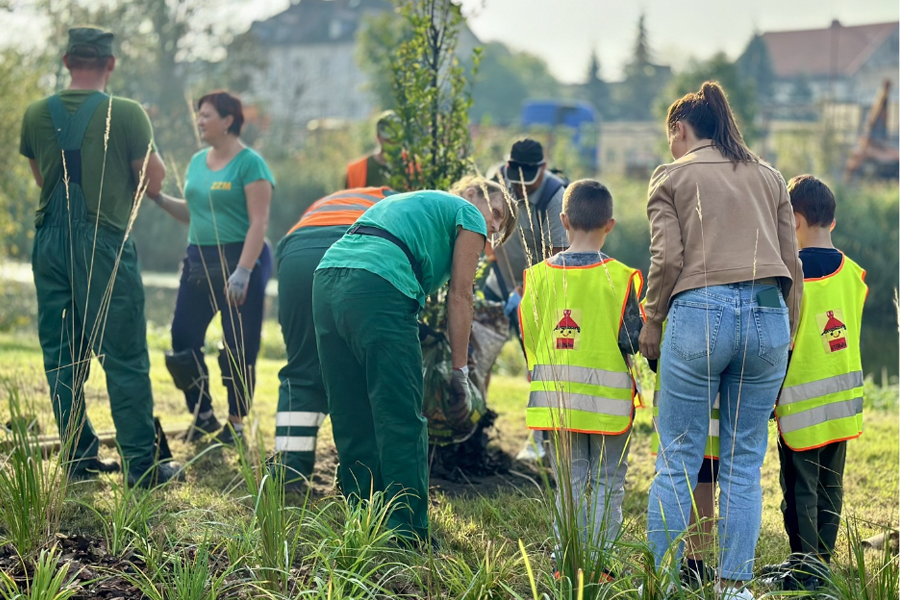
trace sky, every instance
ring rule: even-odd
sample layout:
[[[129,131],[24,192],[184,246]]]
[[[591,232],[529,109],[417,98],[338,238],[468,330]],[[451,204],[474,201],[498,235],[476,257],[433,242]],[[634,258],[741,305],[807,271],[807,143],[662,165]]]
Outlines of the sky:
[[[590,53],[595,49],[599,52],[603,79],[617,80],[634,47],[639,15],[643,12],[653,60],[681,69],[692,59],[705,59],[722,50],[733,60],[741,53],[755,32],[828,27],[834,18],[847,25],[900,20],[900,3],[896,0],[461,0],[470,28],[481,41],[501,41],[516,50],[529,52],[545,60],[552,74],[561,81],[571,83],[585,81]],[[229,9],[216,11],[237,20],[236,28],[247,28],[251,22],[272,16],[288,6],[289,0],[223,0]],[[27,15],[0,11],[0,36],[12,41],[15,37],[34,38]]]

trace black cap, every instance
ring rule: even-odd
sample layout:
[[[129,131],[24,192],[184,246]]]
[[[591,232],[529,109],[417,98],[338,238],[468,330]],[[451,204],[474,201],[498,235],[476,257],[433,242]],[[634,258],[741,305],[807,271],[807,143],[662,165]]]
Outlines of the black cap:
[[[511,182],[529,185],[536,181],[541,168],[545,163],[542,145],[535,140],[527,138],[514,143],[507,164],[507,177]]]

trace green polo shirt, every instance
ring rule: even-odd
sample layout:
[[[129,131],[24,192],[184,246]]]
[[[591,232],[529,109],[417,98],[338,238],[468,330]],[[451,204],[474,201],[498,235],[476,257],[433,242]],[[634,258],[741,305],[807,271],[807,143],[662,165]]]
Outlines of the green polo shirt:
[[[185,196],[190,214],[188,242],[195,245],[210,246],[244,241],[250,224],[244,187],[248,184],[261,180],[269,181],[274,188],[275,180],[263,157],[250,148],[244,148],[223,168],[213,171],[207,165],[208,148],[195,153],[189,165],[185,187]]]
[[[357,220],[357,224],[377,227],[389,232],[403,241],[421,266],[422,286],[417,280],[407,257],[394,243],[382,238],[360,235],[345,235],[326,252],[317,270],[339,267],[346,267],[367,270],[385,279],[405,295],[416,300],[423,306],[425,297],[438,291],[450,278],[454,247],[459,227],[487,237],[487,228],[484,218],[478,209],[460,197],[440,191],[419,191],[393,195],[372,206]]]
[[[99,217],[99,225],[124,233],[130,217],[138,185],[131,167],[132,161],[143,160],[151,150],[155,151],[150,120],[140,104],[129,99],[113,97],[111,111],[109,101],[101,102],[90,121],[82,143],[82,182],[87,214],[91,221]],[[58,144],[47,100],[43,98],[29,105],[23,119],[20,142],[20,154],[36,161],[43,180],[35,221],[35,226],[41,226],[52,192],[63,177],[62,154]],[[69,113],[73,114],[90,95],[101,93],[93,90],[64,90],[58,94]],[[104,144],[108,116],[109,120],[109,138],[106,150]]]

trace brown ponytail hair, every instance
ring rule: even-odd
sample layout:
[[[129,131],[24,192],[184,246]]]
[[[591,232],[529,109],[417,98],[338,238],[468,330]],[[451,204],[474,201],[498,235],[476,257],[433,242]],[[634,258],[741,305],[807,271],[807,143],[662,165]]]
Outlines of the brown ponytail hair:
[[[711,139],[717,148],[730,160],[735,164],[759,160],[747,147],[738,128],[724,91],[717,81],[705,81],[697,93],[689,93],[672,104],[669,109],[667,119],[667,126],[671,132],[678,120],[688,123],[699,139]]]

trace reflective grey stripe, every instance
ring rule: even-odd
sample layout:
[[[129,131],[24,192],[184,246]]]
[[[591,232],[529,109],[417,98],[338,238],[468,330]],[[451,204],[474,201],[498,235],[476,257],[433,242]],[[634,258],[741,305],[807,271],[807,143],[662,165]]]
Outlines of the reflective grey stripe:
[[[295,411],[291,412],[276,412],[276,427],[318,427],[325,421],[326,414],[318,412]]]
[[[546,365],[540,364],[535,366],[532,372],[532,381],[568,382],[573,383],[586,384],[623,389],[632,389],[632,377],[627,373],[585,367],[565,365]]]
[[[354,204],[352,205],[325,205],[311,209],[306,214],[306,216],[321,213],[347,211],[366,211],[370,206],[361,204]]]
[[[788,433],[822,424],[830,421],[854,416],[861,413],[863,408],[863,397],[858,397],[817,407],[791,415],[779,417],[779,425],[783,434]]]
[[[312,436],[306,436],[302,437],[296,436],[275,436],[275,451],[300,452],[310,452],[315,451],[316,437]]]
[[[576,410],[613,416],[630,416],[632,412],[633,400],[618,400],[583,394],[549,391],[532,391],[529,396],[528,408],[542,408]]]
[[[782,389],[778,404],[783,405],[821,397],[834,393],[851,390],[857,387],[863,386],[863,371],[856,371],[803,384],[796,385]]]
[[[372,201],[373,202],[378,202],[384,198],[370,194],[354,192],[343,192],[341,193],[336,193],[328,196],[322,199],[322,203],[332,200],[350,198],[358,198]]]

